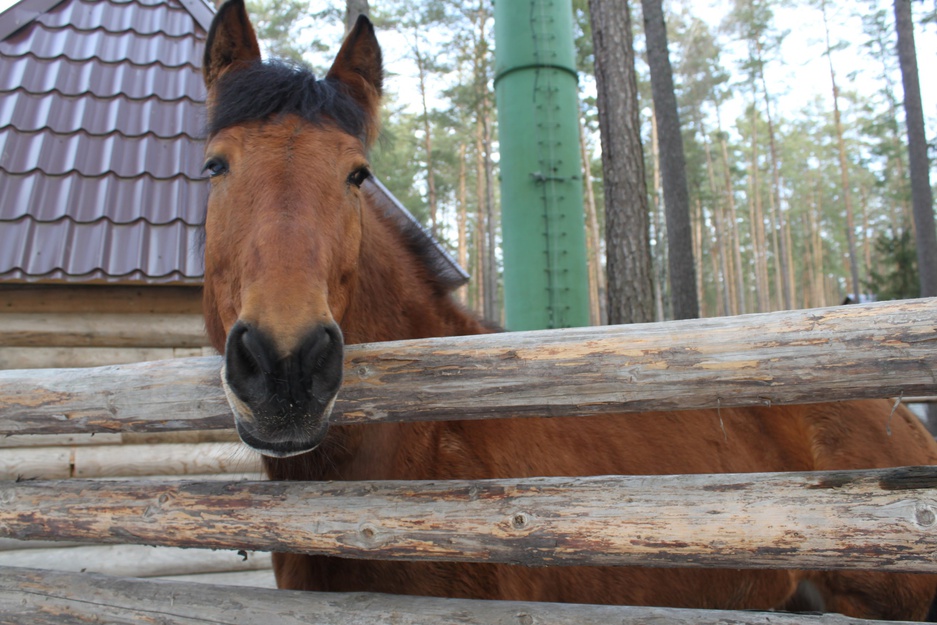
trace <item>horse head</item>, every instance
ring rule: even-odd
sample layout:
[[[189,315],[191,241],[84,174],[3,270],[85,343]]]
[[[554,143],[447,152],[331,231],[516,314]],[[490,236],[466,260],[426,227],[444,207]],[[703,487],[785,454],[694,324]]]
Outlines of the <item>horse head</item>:
[[[325,79],[316,79],[307,69],[286,63],[262,61],[257,41],[242,0],[231,0],[220,8],[209,31],[202,70],[208,94],[208,132],[204,170],[211,177],[205,228],[204,305],[208,332],[215,347],[224,353],[223,384],[242,441],[266,456],[285,457],[311,450],[322,441],[342,378],[343,338],[340,326],[355,286],[362,235],[362,184],[370,174],[366,151],[377,133],[377,114],[382,86],[382,56],[371,24],[363,15],[346,39]]]

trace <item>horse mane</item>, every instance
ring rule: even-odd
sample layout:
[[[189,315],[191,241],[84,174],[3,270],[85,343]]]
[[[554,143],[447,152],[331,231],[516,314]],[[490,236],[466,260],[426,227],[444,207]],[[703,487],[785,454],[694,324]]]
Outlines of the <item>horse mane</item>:
[[[207,132],[209,136],[229,127],[248,122],[268,119],[275,116],[294,114],[315,125],[334,124],[347,134],[358,138],[364,143],[376,123],[347,92],[345,87],[338,81],[330,78],[318,79],[309,68],[304,65],[279,59],[254,61],[222,74],[214,86],[209,100]]]

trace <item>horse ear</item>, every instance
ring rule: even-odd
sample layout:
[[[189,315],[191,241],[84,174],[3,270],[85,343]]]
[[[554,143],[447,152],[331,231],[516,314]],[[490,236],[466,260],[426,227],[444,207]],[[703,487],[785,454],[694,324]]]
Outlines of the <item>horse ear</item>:
[[[372,130],[368,138],[369,143],[375,138],[380,101],[383,85],[383,71],[381,50],[376,38],[373,25],[366,16],[360,14],[355,25],[346,38],[325,78],[341,82],[355,101],[361,106],[368,116]]]
[[[260,49],[252,26],[246,11],[244,0],[228,0],[220,8],[214,18],[207,37],[202,69],[206,88],[210,90],[217,79],[228,69],[237,64],[246,64],[261,58]]]

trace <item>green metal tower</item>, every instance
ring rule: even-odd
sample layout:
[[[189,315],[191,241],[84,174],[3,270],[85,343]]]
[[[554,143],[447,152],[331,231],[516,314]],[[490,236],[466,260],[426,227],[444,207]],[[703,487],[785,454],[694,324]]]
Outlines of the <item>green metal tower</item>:
[[[495,83],[499,125],[506,328],[513,331],[589,325],[589,305],[580,155],[579,151],[577,77],[573,41],[571,0],[496,0],[495,5]]]

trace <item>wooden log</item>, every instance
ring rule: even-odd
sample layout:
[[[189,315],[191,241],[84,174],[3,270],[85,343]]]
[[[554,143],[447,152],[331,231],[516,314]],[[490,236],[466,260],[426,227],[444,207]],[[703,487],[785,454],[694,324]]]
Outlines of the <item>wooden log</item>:
[[[269,554],[228,551],[193,550],[170,547],[132,545],[97,545],[60,548],[31,549],[0,552],[0,567],[14,567],[95,573],[128,577],[151,577],[239,571],[266,571],[266,575],[273,579],[271,558]]]
[[[380,622],[401,625],[438,625],[445,622],[467,625],[667,625],[713,625],[731,623],[737,625],[881,625],[887,622],[855,619],[838,615],[802,615],[771,612],[700,610],[665,608],[449,599],[365,593],[327,593],[219,586],[155,580],[126,579],[100,575],[17,569],[0,569],[0,623],[52,625],[108,622],[113,625],[191,625],[208,622],[219,625],[305,625],[313,621],[318,625],[373,625]]]
[[[818,569],[873,568],[886,571],[937,572],[937,466],[852,472],[563,478],[436,482],[185,482],[181,483],[64,481],[7,483],[0,486],[0,536],[22,539],[59,539],[112,543],[133,543],[260,551],[289,551],[371,559],[480,561],[532,565],[611,565]]]
[[[177,358],[187,358],[216,354],[212,348],[139,348],[117,347],[6,347],[0,346],[0,369],[39,369],[69,367],[93,367]]]
[[[110,285],[43,284],[39,285],[21,284],[1,284],[0,289],[0,312],[9,313],[95,313],[99,312],[122,313],[201,314],[202,290],[200,285],[186,286],[148,285],[144,286]]]
[[[213,584],[231,586],[243,586],[257,588],[276,588],[276,581],[272,570],[258,570],[256,571],[243,571],[164,576],[157,576],[156,579],[180,582],[189,582],[203,584]]]
[[[261,472],[260,456],[239,442],[225,443],[166,444],[158,445],[119,445],[0,449],[0,480],[21,479],[58,479],[71,478],[134,477],[160,475],[186,475]]]
[[[0,551],[5,551],[25,549],[32,549],[63,548],[75,546],[80,546],[82,543],[66,541],[35,541],[21,540],[6,538],[0,538]]]
[[[80,445],[112,445],[121,444],[125,435],[120,433],[79,433],[77,434],[62,434],[36,435],[32,434],[0,436],[0,449],[36,447],[68,447]]]
[[[937,323],[937,298],[722,318],[610,327],[510,333],[349,346],[346,351],[344,385],[333,413],[335,423],[576,415],[812,402],[933,393],[937,388]],[[219,384],[220,357],[154,362],[86,370],[0,371],[0,433],[43,433],[231,428],[231,416]]]
[[[70,446],[135,444],[139,445],[154,445],[176,443],[236,442],[240,440],[234,428],[227,430],[191,430],[175,432],[143,432],[72,434],[51,435],[33,434],[0,436],[0,449],[11,448]]]
[[[12,313],[0,312],[0,345],[26,347],[200,347],[209,345],[202,316],[198,314],[103,313],[73,312],[51,313]]]

